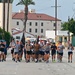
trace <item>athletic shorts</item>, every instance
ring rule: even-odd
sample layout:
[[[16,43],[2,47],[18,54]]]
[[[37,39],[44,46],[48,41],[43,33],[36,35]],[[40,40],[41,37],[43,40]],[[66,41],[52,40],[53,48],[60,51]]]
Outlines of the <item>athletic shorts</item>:
[[[50,51],[45,51],[46,54],[50,54]]]
[[[19,54],[19,52],[14,52],[16,56],[16,54]]]
[[[63,56],[63,53],[59,53],[59,52],[57,53],[61,56]]]
[[[4,51],[4,54],[7,55],[7,51]]]
[[[19,54],[23,54],[23,50],[19,50]]]
[[[1,48],[0,51],[3,52],[4,52],[4,48]]]
[[[31,55],[32,53],[31,49],[30,51],[26,51],[26,54]]]
[[[72,52],[68,52],[68,56],[71,56],[69,55],[74,53]]]
[[[56,55],[56,50],[52,50],[51,53],[52,57],[54,55]]]
[[[39,51],[39,53],[40,55],[44,55],[46,53],[43,51]]]
[[[39,55],[39,51],[37,51],[33,52],[37,55]]]
[[[11,54],[15,53],[14,52],[14,48],[11,49]]]

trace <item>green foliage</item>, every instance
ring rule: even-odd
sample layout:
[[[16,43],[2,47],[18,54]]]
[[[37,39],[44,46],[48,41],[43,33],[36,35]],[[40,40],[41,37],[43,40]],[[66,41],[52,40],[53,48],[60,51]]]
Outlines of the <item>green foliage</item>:
[[[11,36],[9,32],[7,32],[0,28],[0,40],[5,40],[7,43],[8,45],[10,42]]]
[[[69,21],[62,24],[62,30],[67,30],[73,33],[74,36],[75,34],[75,20],[73,18],[69,20]]]
[[[32,4],[32,5],[36,4],[32,1],[34,0],[22,0],[16,5],[23,5],[27,6]]]
[[[10,3],[13,3],[14,0],[10,0]],[[0,2],[1,4],[4,0],[0,0]],[[5,1],[7,4],[8,0],[5,0]]]

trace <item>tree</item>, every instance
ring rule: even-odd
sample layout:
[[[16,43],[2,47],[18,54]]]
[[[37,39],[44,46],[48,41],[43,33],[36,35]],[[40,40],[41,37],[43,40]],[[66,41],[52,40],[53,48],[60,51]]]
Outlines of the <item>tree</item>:
[[[73,18],[69,20],[69,21],[62,24],[62,30],[68,30],[68,31],[73,33],[74,36],[75,34],[75,20]]]
[[[36,4],[32,1],[34,0],[22,0],[16,5],[24,5],[25,6],[24,15],[24,21],[25,19],[24,25],[23,34],[26,30],[26,24],[28,17],[27,18],[28,12],[28,7],[29,5],[33,5]]]
[[[8,45],[10,42],[11,36],[9,32],[7,32],[0,28],[0,40],[5,40],[7,43]]]

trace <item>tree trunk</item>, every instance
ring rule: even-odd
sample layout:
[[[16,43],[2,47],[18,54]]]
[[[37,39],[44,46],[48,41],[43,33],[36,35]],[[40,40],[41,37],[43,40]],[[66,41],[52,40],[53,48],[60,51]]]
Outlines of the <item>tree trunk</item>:
[[[26,31],[26,24],[28,17],[27,18],[28,12],[28,6],[25,6],[25,10],[24,17],[24,26],[23,33],[27,32]],[[24,36],[25,36],[25,35],[24,34]]]
[[[8,4],[7,11],[7,33],[9,30],[9,8],[10,0],[8,0]]]
[[[5,32],[5,0],[3,0],[3,29]]]
[[[24,19],[25,20],[24,23],[24,31],[26,31],[26,24],[28,17],[27,18],[28,12],[28,6],[25,6],[25,10]]]

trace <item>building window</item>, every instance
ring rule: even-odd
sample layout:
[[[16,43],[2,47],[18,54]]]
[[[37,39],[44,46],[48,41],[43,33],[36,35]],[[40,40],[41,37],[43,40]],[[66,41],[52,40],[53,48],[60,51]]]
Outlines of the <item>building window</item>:
[[[43,29],[41,29],[41,33],[43,33]]]
[[[67,37],[64,37],[64,42],[67,42]]]
[[[43,22],[42,21],[41,26],[43,26]]]
[[[31,27],[32,23],[32,22],[30,22],[29,24]]]
[[[54,23],[53,25],[55,28],[56,24],[56,23]]]
[[[35,22],[35,26],[39,25],[37,24],[39,23]]]
[[[17,25],[19,25],[19,22],[17,22]]]
[[[37,33],[37,29],[35,29],[35,33]]]
[[[32,32],[32,29],[30,27],[29,32]]]
[[[16,39],[20,39],[20,36],[16,36]]]

